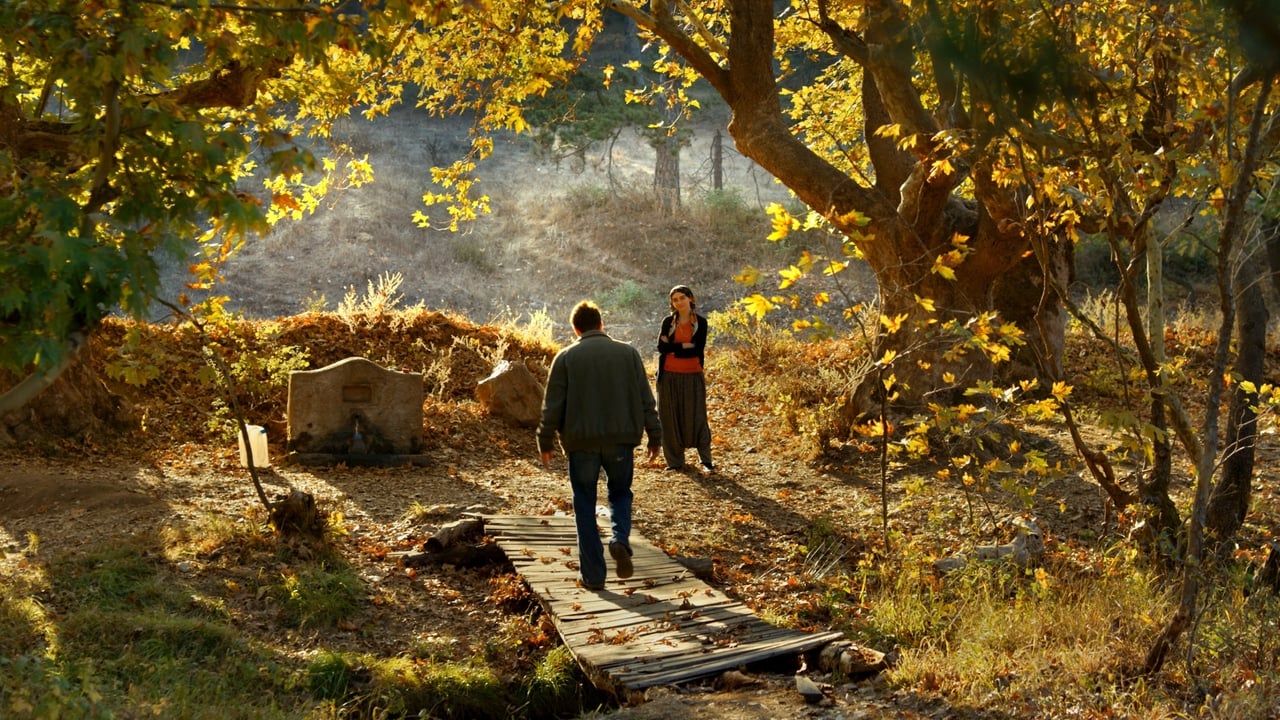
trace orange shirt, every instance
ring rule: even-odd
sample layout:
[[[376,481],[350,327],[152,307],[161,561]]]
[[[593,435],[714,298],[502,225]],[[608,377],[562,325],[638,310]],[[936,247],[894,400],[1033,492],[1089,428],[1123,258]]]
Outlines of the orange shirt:
[[[703,368],[697,357],[680,358],[668,353],[663,367],[666,372],[690,374],[702,372]],[[692,342],[693,334],[693,328],[691,323],[679,323],[673,327],[672,332],[673,336],[672,341],[676,343]]]

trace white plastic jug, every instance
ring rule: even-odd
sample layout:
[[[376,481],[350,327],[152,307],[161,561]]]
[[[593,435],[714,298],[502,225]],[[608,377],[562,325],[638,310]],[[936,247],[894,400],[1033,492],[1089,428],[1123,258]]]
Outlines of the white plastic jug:
[[[257,425],[246,425],[253,457],[253,463],[256,468],[265,468],[270,467],[266,429]],[[242,467],[248,467],[249,461],[243,434],[237,433],[239,444],[240,460]]]

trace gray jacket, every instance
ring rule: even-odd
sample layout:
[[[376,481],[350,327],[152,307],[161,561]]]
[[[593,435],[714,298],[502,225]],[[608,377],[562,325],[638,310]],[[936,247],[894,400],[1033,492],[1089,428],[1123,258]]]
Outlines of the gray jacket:
[[[544,395],[541,421],[537,430],[538,452],[552,451],[557,433],[565,453],[577,450],[600,449],[618,445],[638,446],[647,431],[649,448],[661,445],[661,427],[656,408],[656,403],[640,353],[630,345],[614,340],[601,330],[587,331],[572,344],[562,349],[553,360]]]

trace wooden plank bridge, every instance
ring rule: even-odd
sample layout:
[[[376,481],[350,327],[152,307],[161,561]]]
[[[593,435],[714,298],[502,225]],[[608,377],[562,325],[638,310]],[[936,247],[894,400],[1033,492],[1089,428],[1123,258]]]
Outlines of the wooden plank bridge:
[[[633,532],[631,538],[635,576],[619,580],[606,553],[610,573],[604,591],[590,591],[579,586],[574,518],[562,516],[537,517],[501,515],[484,515],[485,534],[492,536],[537,596],[580,666],[598,687],[621,696],[653,686],[685,682],[774,657],[803,653],[843,638],[841,632],[807,633],[771,626],[754,615],[749,608],[703,582],[647,540]]]

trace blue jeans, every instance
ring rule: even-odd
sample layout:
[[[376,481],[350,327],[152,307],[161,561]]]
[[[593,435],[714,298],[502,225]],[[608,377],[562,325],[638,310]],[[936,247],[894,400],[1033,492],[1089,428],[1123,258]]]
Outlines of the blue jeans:
[[[611,541],[620,542],[629,548],[633,497],[632,488],[634,469],[634,448],[627,444],[596,450],[579,450],[568,453],[569,478],[573,491],[573,500],[581,580],[585,583],[603,584],[607,574],[603,547],[595,516],[599,473],[603,468],[607,481],[608,499],[611,510]]]

